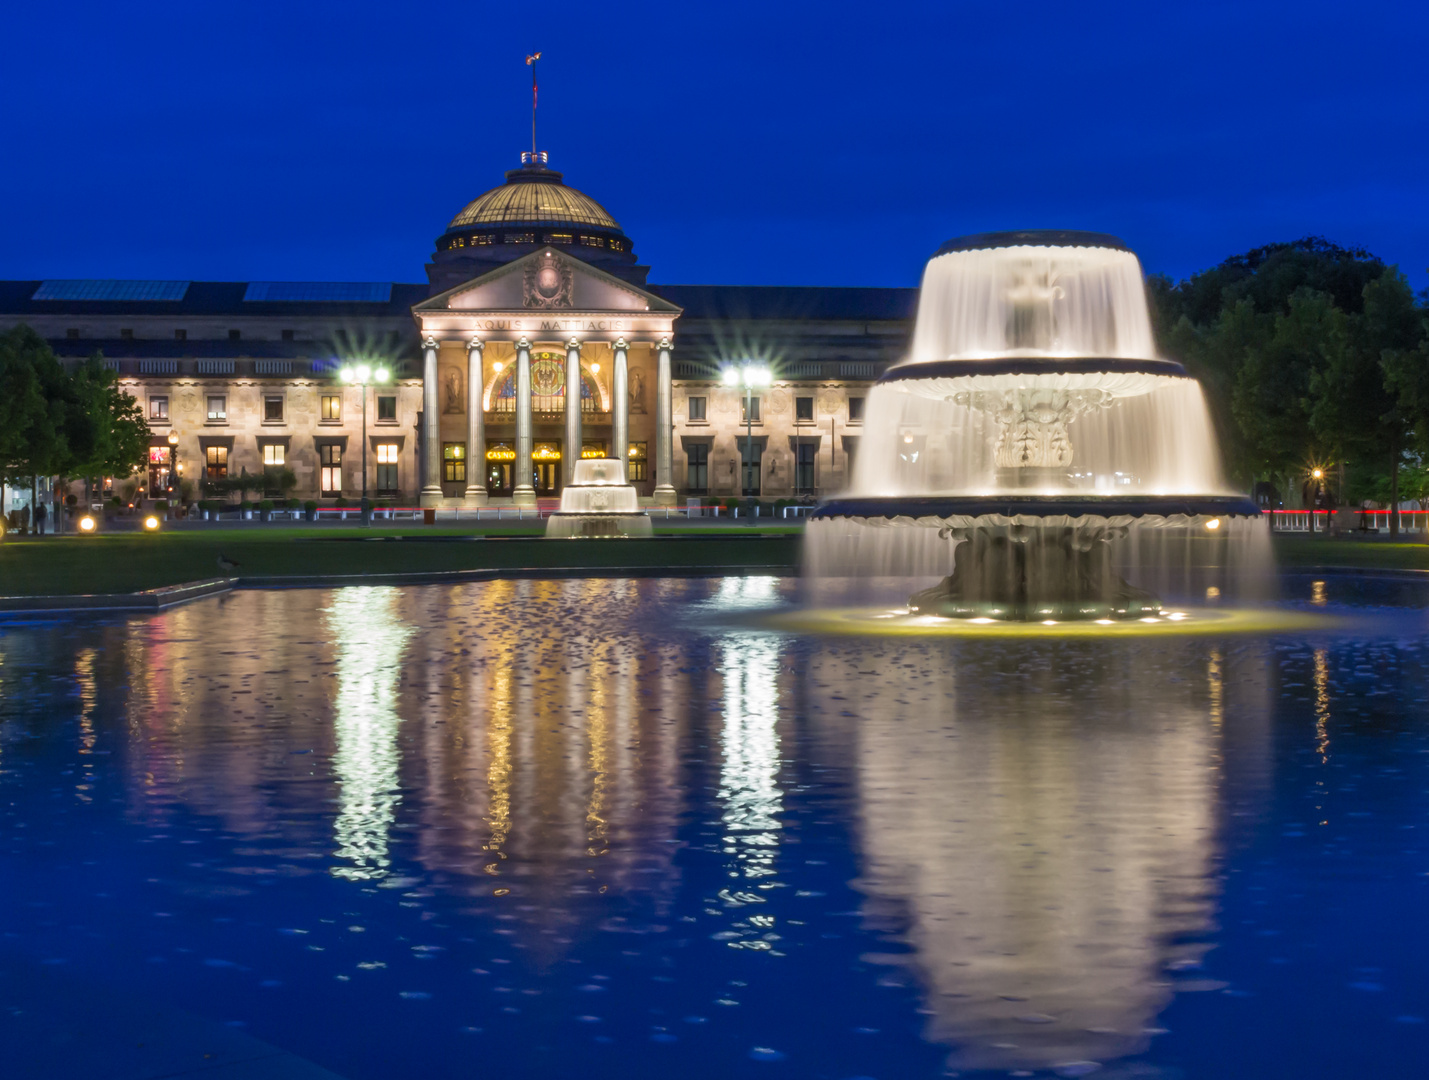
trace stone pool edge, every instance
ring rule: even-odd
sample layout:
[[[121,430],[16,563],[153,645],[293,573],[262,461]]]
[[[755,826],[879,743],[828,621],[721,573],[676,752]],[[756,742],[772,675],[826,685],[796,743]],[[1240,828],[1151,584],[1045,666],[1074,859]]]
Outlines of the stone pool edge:
[[[798,573],[797,567],[785,564],[764,565],[642,567],[539,567],[328,575],[259,575],[211,579],[131,593],[115,594],[57,595],[0,597],[0,618],[10,615],[53,614],[93,612],[157,612],[192,601],[240,589],[289,589],[389,585],[421,585],[515,579],[598,577],[606,578],[653,577],[790,576]]]

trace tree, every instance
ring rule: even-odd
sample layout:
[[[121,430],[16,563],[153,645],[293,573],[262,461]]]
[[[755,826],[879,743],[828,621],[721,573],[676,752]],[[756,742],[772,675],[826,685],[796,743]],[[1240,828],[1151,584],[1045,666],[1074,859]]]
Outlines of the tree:
[[[1362,312],[1345,318],[1346,339],[1325,353],[1324,360],[1311,375],[1311,426],[1338,460],[1357,458],[1385,462],[1389,472],[1390,537],[1399,535],[1399,475],[1402,455],[1413,428],[1388,377],[1385,359],[1416,347],[1421,337],[1422,321],[1406,278],[1396,269],[1390,269],[1364,286]]]

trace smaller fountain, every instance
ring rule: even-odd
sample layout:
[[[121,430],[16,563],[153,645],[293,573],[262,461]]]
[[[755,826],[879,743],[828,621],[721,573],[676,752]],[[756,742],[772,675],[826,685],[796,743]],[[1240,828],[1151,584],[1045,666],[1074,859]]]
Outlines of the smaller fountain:
[[[576,463],[573,481],[562,490],[560,509],[547,519],[546,538],[602,538],[647,537],[652,535],[651,521],[647,513],[639,509],[636,489],[625,480],[623,460],[609,458],[581,459]]]

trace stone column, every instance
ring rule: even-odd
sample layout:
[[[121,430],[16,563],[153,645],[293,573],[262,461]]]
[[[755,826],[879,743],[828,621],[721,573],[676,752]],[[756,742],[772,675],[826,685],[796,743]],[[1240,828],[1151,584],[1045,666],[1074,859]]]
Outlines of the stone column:
[[[654,503],[658,506],[674,506],[676,501],[676,492],[673,482],[672,450],[673,396],[671,361],[671,341],[664,337],[657,346],[656,439]]]
[[[513,502],[521,506],[536,506],[536,497],[533,484],[533,424],[530,343],[524,336],[518,343],[517,350],[516,394],[516,427]]]
[[[441,483],[441,455],[438,368],[438,344],[430,335],[423,343],[423,418],[421,456],[421,488],[419,502],[421,507],[435,507],[441,505],[443,498]]]
[[[576,462],[580,460],[582,444],[580,342],[574,338],[568,342],[566,356],[565,418],[565,444],[562,460],[563,485],[573,482]]]
[[[622,462],[621,477],[628,476],[629,439],[628,422],[629,395],[628,390],[628,345],[621,337],[614,344],[614,361],[612,375],[612,457],[618,457]]]
[[[467,483],[462,504],[467,507],[479,507],[488,503],[485,475],[485,440],[483,402],[484,388],[483,341],[474,337],[468,345],[467,396]]]

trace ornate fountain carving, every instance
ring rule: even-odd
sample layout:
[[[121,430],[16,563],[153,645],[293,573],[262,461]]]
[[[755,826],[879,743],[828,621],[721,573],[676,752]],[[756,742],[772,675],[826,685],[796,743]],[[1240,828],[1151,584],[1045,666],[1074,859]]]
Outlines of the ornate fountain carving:
[[[964,391],[951,396],[952,403],[974,408],[988,415],[997,426],[995,461],[998,468],[1006,469],[1067,467],[1073,463],[1074,449],[1067,427],[1081,414],[1110,406],[1115,399],[1112,393],[1102,390],[1009,389],[989,391]]]

